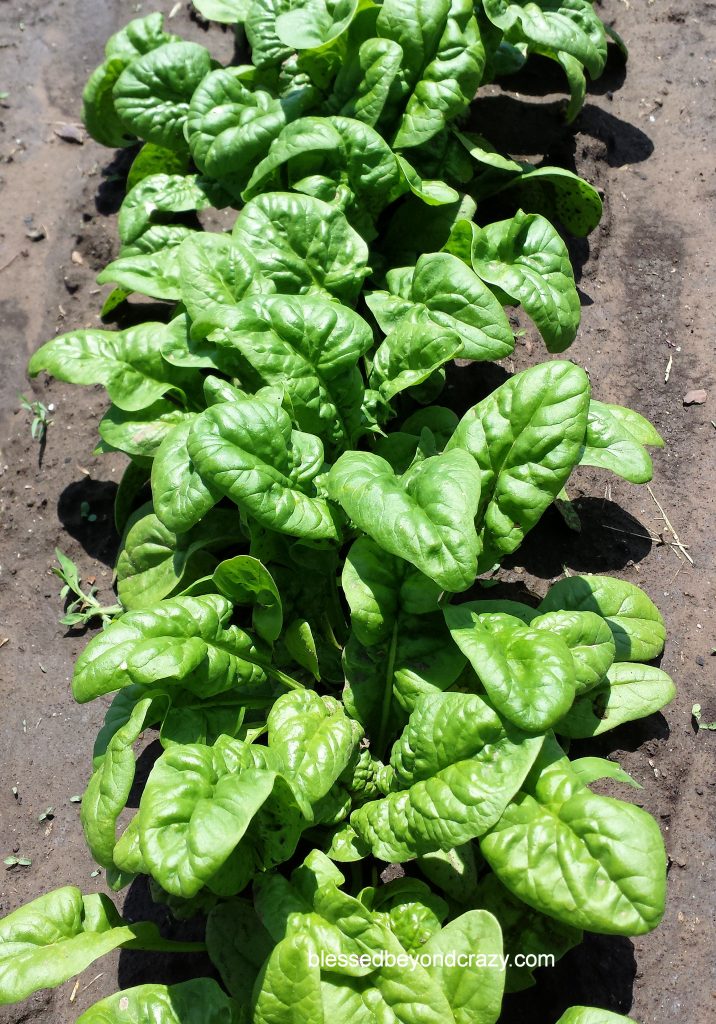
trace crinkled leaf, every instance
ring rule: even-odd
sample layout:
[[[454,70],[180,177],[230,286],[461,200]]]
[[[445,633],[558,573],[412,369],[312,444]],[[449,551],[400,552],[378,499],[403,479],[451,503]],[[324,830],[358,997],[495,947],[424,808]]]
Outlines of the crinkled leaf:
[[[561,638],[570,650],[574,664],[576,691],[577,695],[589,690],[603,680],[615,657],[616,651],[614,640],[608,625],[602,617],[592,612],[582,611],[555,611],[533,617],[530,624],[533,628]]]
[[[239,1007],[223,992],[217,982],[210,978],[197,978],[169,986],[158,984],[146,984],[114,993],[89,1008],[77,1019],[77,1024],[116,1024],[121,1020],[123,1024],[146,1024],[150,1021],[154,1024],[238,1024],[240,1017]]]
[[[652,460],[643,445],[647,444],[663,448],[663,440],[650,423],[633,410],[592,400],[590,402],[586,435],[579,464],[607,469],[631,483],[645,483],[652,479]]]
[[[455,591],[467,589],[474,581],[479,549],[473,522],[479,499],[479,470],[462,452],[456,451],[426,459],[401,478],[397,477],[385,460],[369,453],[346,452],[334,465],[326,479],[328,494],[341,505],[354,522],[388,552],[406,559],[445,589]]]
[[[111,449],[122,451],[131,456],[141,456],[147,458],[153,458],[162,442],[174,427],[182,423],[191,415],[171,401],[160,398],[151,405],[143,409],[128,412],[114,405],[110,406],[100,422],[98,429],[103,442]]]

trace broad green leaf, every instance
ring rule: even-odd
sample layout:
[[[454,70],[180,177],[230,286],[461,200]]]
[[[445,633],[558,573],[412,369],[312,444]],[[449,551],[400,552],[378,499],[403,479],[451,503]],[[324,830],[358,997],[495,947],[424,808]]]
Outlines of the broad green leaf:
[[[655,605],[640,587],[623,580],[595,575],[567,577],[552,585],[539,608],[540,612],[567,610],[592,611],[603,617],[612,631],[616,647],[616,661],[648,661],[658,656],[663,650],[666,633],[662,617]]]
[[[572,738],[585,738],[602,734],[623,724],[652,714],[660,710],[674,698],[676,691],[673,681],[665,672],[653,666],[623,662],[612,665],[606,674],[606,678],[595,687],[579,697],[563,719],[555,725],[555,730],[561,735]]]
[[[152,512],[134,522],[124,538],[116,565],[117,593],[126,610],[150,608],[163,599],[173,594],[177,589],[213,572],[217,561],[209,552],[241,543],[243,535],[239,516],[227,510],[211,511],[196,525],[185,533],[177,534],[170,530]]]
[[[282,638],[284,645],[294,661],[311,673],[315,680],[320,680],[320,668],[315,638],[309,622],[305,619],[294,619],[287,628]]]
[[[419,950],[421,955],[432,957],[432,961],[426,968],[428,974],[446,996],[456,1024],[493,1024],[499,1018],[505,981],[504,968],[493,966],[494,958],[502,956],[502,933],[497,919],[485,910],[472,910],[459,916],[433,935]],[[464,953],[484,957],[491,966],[476,969],[472,964],[464,965]],[[451,966],[451,953],[459,961]],[[463,966],[460,965],[459,955],[463,953]]]
[[[595,781],[601,780],[606,778],[618,781],[637,789],[644,788],[617,763],[604,758],[593,756],[587,756],[571,761],[571,767],[579,776],[582,782],[588,785]]]
[[[483,552],[479,568],[486,569],[516,549],[560,491],[578,460],[586,428],[590,389],[588,378],[582,369],[566,361],[552,361],[529,369],[515,375],[465,414],[447,447],[448,451],[460,448],[471,452],[480,467],[482,482],[477,524],[483,535]]]
[[[358,365],[373,343],[373,335],[367,323],[350,309],[319,295],[257,296],[243,301],[220,316],[217,310],[206,315],[222,327],[208,337],[215,348],[215,363],[222,372],[239,377],[251,391],[266,386],[282,386],[291,399],[294,420],[300,429],[319,435],[330,449],[342,450],[352,445],[360,429],[364,384]]]
[[[149,406],[132,412],[128,412],[112,404],[99,423],[98,430],[103,442],[111,449],[122,451],[131,456],[141,456],[152,459],[163,441],[172,430],[192,415],[169,400],[161,398]]]
[[[453,331],[462,342],[461,357],[478,360],[499,359],[509,354],[514,346],[514,338],[504,311],[495,297],[473,272],[456,257],[448,253],[435,253],[421,256],[416,265],[410,288],[409,299],[383,292],[371,292],[365,299],[385,334],[407,317],[410,323],[429,322],[444,330]]]
[[[204,209],[220,198],[209,188],[209,183],[195,175],[163,174],[151,174],[143,179],[128,192],[123,201],[118,218],[118,231],[123,247],[135,242],[152,224],[156,224],[160,218],[170,218],[173,214]]]
[[[179,246],[187,237],[199,235],[201,233],[182,225],[172,224],[150,224],[139,236],[132,241],[122,245],[120,252],[120,257],[146,255],[158,253],[162,250]]]
[[[197,418],[189,435],[188,450],[194,467],[206,485],[231,499],[245,513],[267,528],[290,535],[315,539],[337,538],[338,530],[334,514],[325,499],[306,493],[313,488],[310,482],[323,465],[323,450],[318,438],[292,431],[290,418],[275,401],[254,397],[214,406]]]
[[[400,75],[403,52],[400,45],[389,39],[369,38],[362,41],[357,48],[349,48],[345,59],[340,66],[333,85],[333,93],[328,102],[332,109],[346,117],[353,118],[376,128],[384,115],[389,114],[394,101],[396,84]]]
[[[147,177],[159,173],[171,175],[187,173],[189,168],[189,160],[187,155],[150,143],[145,143],[135,158],[128,173],[126,187],[128,191]]]
[[[205,19],[231,25],[244,23],[252,0],[196,0],[194,6]]]
[[[555,611],[533,617],[530,624],[533,628],[561,638],[570,650],[574,664],[576,688],[577,695],[590,690],[604,679],[615,658],[616,650],[613,637],[608,625],[602,617],[593,612],[581,611]]]
[[[153,699],[149,697],[136,702],[126,723],[115,732],[108,744],[99,764],[95,764],[95,769],[83,796],[81,808],[81,819],[86,841],[95,860],[105,868],[114,867],[113,852],[116,842],[116,826],[118,817],[126,805],[135,775],[135,757],[132,746],[153,718]]]
[[[493,829],[481,838],[481,851],[502,883],[528,905],[571,926],[603,934],[639,935],[657,926],[664,911],[666,864],[664,847],[657,823],[643,809],[590,792],[574,771],[553,738],[546,743],[543,752],[522,789]]]
[[[456,203],[459,199],[459,193],[446,183],[440,180],[423,179],[416,169],[400,154],[396,154],[396,159],[403,179],[412,194],[429,206],[442,206]]]
[[[146,784],[140,803],[138,828],[142,855],[151,874],[166,891],[185,898],[194,897],[206,883],[219,895],[228,896],[241,891],[257,869],[266,869],[291,856],[299,837],[302,818],[288,784],[275,771],[261,765],[269,757],[237,740],[221,737],[213,747],[192,744],[170,746],[155,763]],[[245,836],[241,849],[236,849]]]
[[[279,38],[276,31],[276,20],[279,15],[291,9],[291,0],[252,0],[247,13],[245,24],[246,35],[251,49],[252,62],[258,68],[270,67],[279,65],[291,55],[292,48],[285,45]]]
[[[318,48],[332,41],[348,28],[358,9],[358,0],[339,0],[330,4],[324,0],[305,0],[278,16],[276,20],[276,34],[285,45],[296,50]]]
[[[425,62],[409,97],[393,143],[396,148],[412,147],[425,143],[465,110],[477,91],[485,66],[485,50],[471,0],[451,0],[443,31],[429,62]]]
[[[628,408],[603,403],[592,400],[590,402],[586,434],[579,464],[607,469],[631,483],[645,483],[652,479],[652,462],[644,444],[663,447],[664,442],[648,420]]]
[[[197,978],[169,986],[158,984],[147,984],[114,993],[89,1008],[77,1019],[77,1024],[116,1024],[120,1021],[124,1024],[146,1024],[150,1021],[154,1024],[240,1024],[240,1009],[221,989],[217,982],[210,978]]]
[[[542,745],[543,736],[529,737],[501,720],[494,710],[478,695],[457,693],[428,694],[418,700],[403,735],[394,746],[391,761],[396,773],[396,784],[404,787],[378,800],[368,802],[353,812],[350,822],[360,838],[371,847],[373,855],[388,861],[402,861],[440,849],[448,850],[482,834],[494,825],[528,773]]]
[[[566,52],[586,66],[593,78],[599,77],[606,61],[607,51],[605,30],[590,0],[540,0],[539,4],[524,0],[483,0],[484,11],[491,22],[503,31],[510,42],[517,43],[522,41],[553,50]]]
[[[331,697],[318,695],[310,689],[283,694],[273,706],[267,720],[269,748],[280,760],[283,773],[302,790],[312,805],[327,794],[330,788],[347,767],[362,735],[360,727],[346,716],[340,703]]]
[[[151,470],[152,497],[155,514],[167,530],[182,534],[198,523],[220,499],[221,493],[217,488],[205,482],[196,470],[188,453],[187,444],[195,417],[187,417],[167,434],[156,451]]]
[[[633,1019],[601,1008],[579,1006],[575,1006],[568,1009],[555,1024],[633,1024]]]
[[[143,460],[129,462],[120,480],[115,497],[114,506],[114,522],[116,531],[120,536],[124,531],[135,507],[141,503],[140,494],[149,480],[150,471]]]
[[[381,249],[393,265],[415,264],[419,256],[425,253],[438,252],[444,247],[456,222],[472,218],[476,212],[476,204],[470,195],[458,196],[450,203],[426,209],[417,197],[405,197],[396,208],[381,236]]]
[[[105,45],[105,56],[109,59],[117,57],[130,61],[151,51],[167,43],[180,41],[178,36],[165,33],[163,29],[164,15],[155,12],[144,17],[133,19],[119,31],[110,36]]]
[[[519,165],[520,173],[511,175],[509,179],[486,190],[480,189],[480,194],[511,193],[525,212],[541,214],[551,221],[558,219],[569,232],[580,237],[585,237],[598,225],[602,214],[602,202],[598,192],[590,183],[564,168],[547,166],[537,168],[527,164]]]
[[[217,594],[198,597],[179,597],[161,602],[150,609],[129,612],[114,620],[106,629],[91,640],[76,662],[72,685],[75,698],[80,704],[133,683],[149,687],[155,684],[178,685],[207,697],[238,687],[253,688],[266,680],[266,673],[258,663],[258,657],[250,637],[235,625],[227,625],[233,610],[231,603]]]
[[[113,261],[98,275],[97,280],[99,284],[111,283],[129,293],[136,293],[167,301],[178,301],[181,297],[177,248],[174,246],[136,255],[123,256]]]
[[[142,139],[171,150],[183,150],[187,148],[184,132],[189,105],[192,94],[203,78],[211,71],[212,63],[208,51],[197,43],[177,42],[166,44],[133,61],[122,73],[115,84],[113,92],[116,111],[127,128]]]
[[[200,320],[217,306],[233,306],[247,295],[271,289],[269,283],[262,278],[257,262],[249,249],[236,245],[228,235],[213,233],[200,233],[186,240],[177,252],[180,275],[181,298],[192,321]]]
[[[581,308],[567,247],[552,224],[539,214],[526,214],[519,211],[511,219],[486,225],[482,229],[471,223],[471,261],[473,270],[485,283],[498,288],[517,305],[521,305],[539,329],[548,350],[556,353],[564,351],[574,341],[580,321]],[[453,252],[453,238],[445,248]],[[464,228],[458,224],[453,235]]]
[[[161,939],[155,925],[145,922],[126,924],[120,918],[110,900],[103,894],[93,894],[83,897],[79,889],[69,886],[48,893],[21,907],[0,920],[0,1005],[21,1001],[41,989],[55,987],[81,972],[95,960],[118,947],[131,943],[138,948],[173,949],[182,947]]]
[[[426,67],[437,53],[451,7],[451,0],[431,0],[417,4],[411,0],[387,0],[381,6],[377,21],[377,35],[383,38],[391,39],[403,48],[403,93],[406,98],[410,90],[419,79],[421,70]]]
[[[418,321],[415,325],[407,318],[397,324],[374,353],[370,381],[371,386],[377,389],[388,402],[403,390],[417,385],[428,379],[432,373],[448,361],[461,353],[463,343],[456,334],[429,321]]]
[[[560,636],[518,623],[495,629],[485,628],[478,613],[480,602],[448,606],[444,610],[445,618],[455,642],[467,657],[497,710],[506,718],[528,732],[543,731],[560,719],[570,708],[575,696],[575,667],[569,648]]]
[[[212,909],[207,918],[206,931],[207,952],[231,995],[243,1005],[250,1005],[253,987],[260,969],[274,948],[272,939],[259,920],[252,905],[244,900],[233,900],[221,903]]]
[[[184,398],[183,388],[190,382],[190,375],[183,369],[169,365],[162,357],[160,349],[167,330],[164,324],[147,322],[116,332],[89,329],[74,331],[50,340],[34,353],[27,369],[32,377],[44,370],[59,380],[75,384],[92,385],[99,383],[105,387],[111,400],[123,411],[134,412],[150,406],[168,392],[176,392],[180,399]]]
[[[180,691],[176,696],[163,718],[160,729],[160,742],[165,749],[173,744],[181,745],[199,743],[212,747],[221,735],[234,737],[238,735],[242,725],[246,709],[242,703],[240,694],[227,693],[208,700]]]
[[[296,932],[283,938],[273,950],[257,980],[253,1019],[254,1024],[301,1024],[306,1021],[316,1024],[324,1024],[324,1018],[318,950],[316,943],[309,932]]]
[[[476,846],[471,841],[456,848],[445,851],[439,850],[418,857],[417,862],[421,872],[450,898],[462,904],[471,899],[476,890],[478,875],[479,854],[476,858]]]
[[[354,451],[345,453],[334,465],[326,479],[328,494],[341,505],[352,521],[389,553],[404,558],[446,590],[462,591],[474,582],[479,548],[473,524],[479,501],[479,470],[462,452],[456,451],[429,458],[418,464],[401,478],[396,476],[387,462],[376,455]]]
[[[125,147],[133,144],[136,140],[134,133],[128,129],[117,113],[114,102],[113,88],[127,65],[127,61],[119,56],[106,60],[92,72],[84,88],[82,96],[83,105],[82,118],[88,132],[94,140],[103,145],[113,148]]]
[[[247,183],[255,166],[266,154],[271,143],[290,118],[290,103],[275,98],[264,89],[251,87],[251,79],[255,69],[245,66],[218,69],[205,77],[192,96],[188,114],[187,133],[193,159],[201,171],[218,180],[237,198]]]
[[[332,203],[340,198],[347,189],[351,199],[349,216],[362,224],[379,214],[395,195],[400,176],[394,155],[385,141],[374,129],[360,121],[340,116],[325,117],[305,117],[288,124],[272,143],[267,155],[256,168],[243,194],[243,199],[250,199],[274,184],[313,194]],[[309,184],[315,178],[317,185]]]
[[[505,953],[510,959],[505,980],[507,992],[520,991],[534,985],[533,968],[515,965],[516,955],[527,957],[551,954],[557,960],[582,941],[582,932],[578,929],[548,917],[520,901],[499,882],[495,874],[490,872],[481,879],[475,898],[477,904],[495,916],[501,927]]]
[[[277,291],[283,294],[302,294],[310,291],[327,292],[348,305],[354,305],[367,272],[368,249],[364,241],[350,226],[344,215],[339,209],[312,197],[298,194],[267,193],[247,203],[236,222],[233,235],[240,244],[249,248],[257,260],[262,273],[274,282]]]
[[[220,592],[235,604],[254,604],[253,624],[256,631],[267,643],[274,643],[281,634],[283,619],[281,598],[275,580],[261,561],[249,555],[238,555],[220,562],[212,575],[212,581]]]

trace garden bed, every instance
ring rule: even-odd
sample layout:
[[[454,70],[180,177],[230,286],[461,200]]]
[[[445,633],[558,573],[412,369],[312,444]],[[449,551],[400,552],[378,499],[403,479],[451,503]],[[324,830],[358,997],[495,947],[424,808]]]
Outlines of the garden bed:
[[[589,1003],[631,1013],[638,1021],[706,1020],[716,986],[710,949],[714,910],[713,832],[709,821],[715,782],[712,734],[693,732],[691,704],[702,703],[706,720],[716,718],[712,690],[713,584],[713,330],[709,318],[715,287],[709,252],[714,111],[703,109],[715,41],[713,7],[634,10],[616,2],[602,9],[632,46],[626,79],[618,65],[607,70],[573,128],[564,128],[550,96],[531,96],[534,80],[525,74],[518,85],[522,105],[492,88],[474,110],[473,125],[510,153],[571,166],[606,192],[606,211],[600,227],[572,253],[583,298],[583,326],[568,356],[587,369],[599,398],[629,405],[653,421],[667,442],[656,458],[652,493],[583,468],[569,486],[583,524],[580,537],[569,533],[551,510],[513,559],[512,579],[540,597],[562,571],[609,572],[642,586],[662,608],[669,638],[662,665],[677,681],[679,694],[666,712],[589,744],[590,752],[612,753],[644,785],[643,804],[662,824],[671,861],[667,916],[657,933],[637,940],[590,938],[540,979],[545,1021],[571,1003]],[[73,3],[0,8],[6,65],[18,69],[0,88],[10,93],[0,110],[3,229],[0,279],[2,348],[7,360],[2,382],[2,527],[0,547],[2,615],[0,659],[3,699],[0,746],[8,752],[0,808],[3,853],[30,858],[33,864],[4,873],[0,894],[2,914],[58,884],[73,883],[86,890],[99,886],[71,798],[85,787],[93,734],[101,722],[103,702],[77,707],[68,692],[72,661],[87,639],[66,638],[58,624],[57,581],[48,574],[55,544],[68,553],[108,599],[115,546],[111,510],[123,458],[91,456],[105,396],[44,382],[32,385],[36,397],[54,408],[41,463],[26,413],[16,412],[26,357],[54,332],[96,323],[95,275],[114,254],[116,191],[104,170],[110,155],[90,141],[70,142],[85,74],[98,62],[105,37],[127,19],[117,3],[91,12]],[[73,1021],[80,1010],[120,985],[168,978],[163,965],[125,952],[85,972],[73,1002],[74,981],[18,1007],[0,1009],[0,1020]],[[455,400],[465,407],[498,382],[475,365],[454,378]],[[529,329],[504,369],[517,371],[541,359],[538,340]],[[204,30],[180,11],[171,28],[205,42]],[[229,57],[231,36],[214,27],[209,38],[213,53]],[[129,917],[144,915],[147,902],[141,886],[129,889]],[[693,559],[693,566],[680,554],[657,501]],[[684,394],[706,389],[706,404],[684,406]],[[536,1013],[535,993],[527,993],[524,1005]],[[649,532],[665,544],[640,539]]]

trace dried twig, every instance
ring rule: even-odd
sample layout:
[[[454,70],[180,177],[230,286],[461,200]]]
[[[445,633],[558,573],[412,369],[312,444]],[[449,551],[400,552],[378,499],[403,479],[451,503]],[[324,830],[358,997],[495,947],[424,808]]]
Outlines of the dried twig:
[[[693,567],[694,561],[688,552],[685,545],[682,543],[662,506],[657,499],[651,487],[647,484],[647,489],[658,509],[666,526],[671,532],[674,538],[675,544],[674,546],[679,549]]]

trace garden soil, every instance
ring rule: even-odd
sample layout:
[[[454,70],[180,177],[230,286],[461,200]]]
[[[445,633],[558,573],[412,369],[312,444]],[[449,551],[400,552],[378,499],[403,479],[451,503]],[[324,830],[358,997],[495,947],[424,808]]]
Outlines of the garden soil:
[[[553,969],[540,971],[538,989],[506,1000],[503,1022],[551,1024],[568,1004],[591,1004],[628,1014],[643,1024],[707,1024],[716,1018],[716,731],[696,730],[690,709],[699,702],[705,722],[716,720],[714,582],[716,269],[713,256],[716,222],[716,4],[699,0],[605,0],[601,12],[631,46],[628,68],[614,57],[574,126],[565,127],[559,76],[524,73],[505,91],[489,88],[475,103],[470,124],[513,155],[570,166],[605,191],[605,218],[589,240],[571,246],[583,304],[583,326],[568,356],[588,370],[597,398],[631,406],[654,421],[667,446],[655,455],[651,492],[593,470],[578,470],[568,488],[582,527],[578,535],[551,509],[504,573],[512,592],[540,596],[564,572],[609,572],[639,585],[657,602],[665,617],[669,636],[661,665],[678,683],[678,696],[663,713],[579,747],[618,759],[645,788],[618,794],[642,804],[659,820],[669,853],[668,905],[664,922],[654,934],[632,940],[592,935]],[[57,885],[74,884],[89,892],[105,886],[84,845],[76,797],[87,782],[93,739],[109,699],[78,707],[69,692],[72,664],[88,638],[59,626],[59,582],[51,573],[55,546],[77,561],[83,579],[109,604],[116,542],[111,507],[124,458],[93,455],[104,392],[25,378],[26,358],[45,340],[69,328],[97,326],[102,297],[94,277],[116,251],[116,215],[124,163],[85,137],[79,126],[81,89],[108,35],[132,17],[155,8],[109,0],[0,0],[0,187],[0,859],[13,855],[32,862],[0,872],[0,916]],[[181,979],[206,969],[200,958],[179,955],[172,961],[122,952],[91,965],[78,980],[0,1011],[0,1024],[64,1024],[118,985]],[[449,374],[448,396],[459,412],[510,373],[545,357],[540,340],[526,322],[514,358],[497,367],[461,366]],[[222,61],[233,52],[233,37],[216,25],[208,30],[182,7],[170,22],[172,30],[207,44]],[[19,391],[48,405],[51,421],[44,446],[30,437],[31,415],[19,409]],[[144,886],[136,884],[119,898],[130,920],[145,914],[150,906]],[[151,764],[152,748],[139,758],[140,781]],[[705,391],[702,404],[684,404],[689,391]],[[149,910],[161,926],[169,923],[162,908]]]

